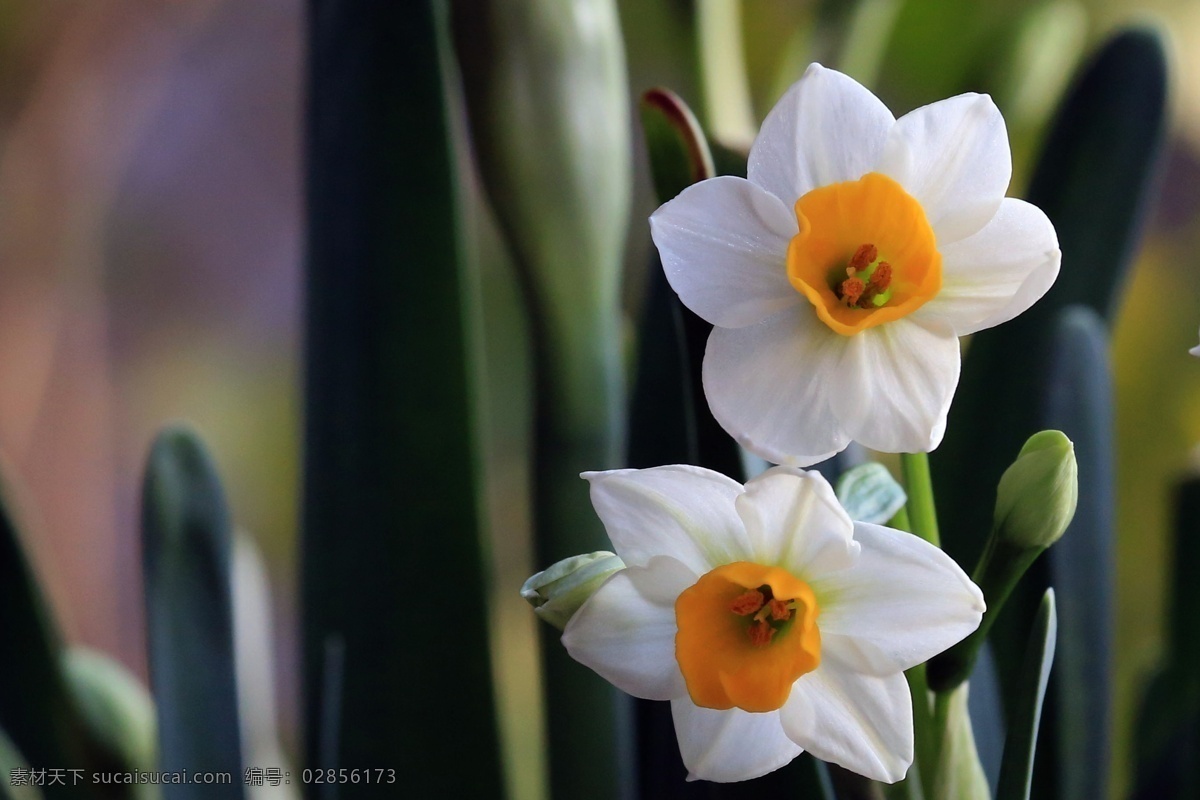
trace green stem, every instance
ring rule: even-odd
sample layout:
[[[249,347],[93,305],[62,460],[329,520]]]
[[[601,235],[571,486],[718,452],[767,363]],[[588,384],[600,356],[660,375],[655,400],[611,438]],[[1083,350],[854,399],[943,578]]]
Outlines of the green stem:
[[[927,453],[901,453],[900,457],[906,492],[908,496],[907,509],[912,525],[912,532],[934,545],[941,547],[928,458]]]
[[[937,749],[937,738],[926,680],[925,664],[921,664],[906,670],[905,675],[908,682],[912,699],[915,747],[915,761],[917,780],[913,781],[906,779],[906,783],[910,782],[919,786],[922,795],[932,797],[931,790],[935,772]]]

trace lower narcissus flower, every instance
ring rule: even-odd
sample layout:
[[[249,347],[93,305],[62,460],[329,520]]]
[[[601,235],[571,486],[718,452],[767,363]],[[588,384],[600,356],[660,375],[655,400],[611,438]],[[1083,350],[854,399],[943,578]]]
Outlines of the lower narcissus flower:
[[[1005,122],[989,96],[967,93],[919,108],[897,120],[871,92],[843,74],[813,64],[768,115],[749,154],[748,179],[720,176],[691,186],[651,215],[651,231],[670,283],[686,305],[715,326],[705,353],[703,383],[714,417],[747,448],[772,462],[802,466],[825,459],[854,441],[883,452],[928,452],[940,444],[960,368],[958,337],[1005,322],[1031,306],[1055,282],[1061,257],[1054,228],[1042,210],[1005,195],[1012,171]]]
[[[755,778],[781,767],[804,751],[878,781],[895,782],[904,776],[914,757],[912,706],[904,670],[925,661],[967,636],[979,625],[984,606],[983,595],[957,565],[939,549],[910,534],[877,525],[852,522],[820,474],[779,466],[742,485],[716,472],[684,465],[649,469],[588,473],[594,506],[626,568],[614,573],[572,616],[561,639],[572,656],[621,689],[637,697],[670,701],[681,753],[690,778],[726,782]]]

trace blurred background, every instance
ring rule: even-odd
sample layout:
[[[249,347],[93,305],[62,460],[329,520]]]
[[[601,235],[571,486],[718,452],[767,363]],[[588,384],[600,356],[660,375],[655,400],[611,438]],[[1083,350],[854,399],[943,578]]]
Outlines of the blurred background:
[[[137,523],[140,478],[151,436],[167,420],[190,419],[207,438],[230,496],[235,522],[262,553],[271,590],[276,686],[282,738],[293,753],[297,745],[296,547],[300,481],[303,214],[304,6],[299,0],[47,0],[0,0],[0,451],[20,479],[33,559],[67,638],[111,654],[144,678],[146,671]],[[760,119],[810,60],[833,64],[874,89],[896,114],[964,90],[990,92],[1008,120],[1016,168],[1011,194],[1020,195],[1046,122],[1082,57],[1115,26],[1152,12],[1172,38],[1172,127],[1158,205],[1148,220],[1144,248],[1124,292],[1114,336],[1119,488],[1114,794],[1127,782],[1128,733],[1144,678],[1161,653],[1170,486],[1200,462],[1200,363],[1187,355],[1200,326],[1200,4],[1184,0],[1071,2],[923,0],[863,0],[850,21],[804,0],[750,0],[712,4],[744,33],[722,42],[727,64],[745,66],[749,92],[725,91],[719,104],[700,98],[685,0],[620,1],[632,104],[646,88],[665,84],[704,112],[709,134],[731,146],[748,145]],[[488,470],[495,665],[509,780],[519,798],[542,793],[535,622],[516,590],[533,570],[528,531],[529,356],[512,268],[482,196],[476,192],[476,241],[484,288],[491,463]],[[627,246],[626,307],[634,319],[650,248],[646,218],[655,206],[640,135],[634,131],[636,189]],[[850,47],[825,35],[829,24],[851,25]]]

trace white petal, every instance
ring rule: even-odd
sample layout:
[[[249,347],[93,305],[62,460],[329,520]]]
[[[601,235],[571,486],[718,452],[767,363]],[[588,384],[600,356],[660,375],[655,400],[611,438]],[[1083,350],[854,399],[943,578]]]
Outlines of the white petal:
[[[859,674],[839,663],[834,656],[823,651],[821,666],[798,679],[780,714],[784,729],[790,738],[814,756],[875,780],[892,783],[903,778],[913,760],[913,727],[911,697],[902,672],[883,677]]]
[[[832,386],[841,379],[837,372],[848,338],[835,333],[820,321],[808,303],[801,307],[777,314],[756,325],[737,329],[715,328],[709,339],[704,360],[703,385],[713,414],[720,424],[748,450],[771,462],[799,466],[814,464],[844,449],[850,440],[836,418],[831,403]]]
[[[740,781],[762,776],[785,765],[801,753],[802,749],[785,734],[780,722],[780,712],[752,713],[739,709],[717,710],[697,707],[688,696],[672,700],[672,713],[683,762],[689,771],[688,780],[700,779],[719,782]]]
[[[968,238],[942,247],[943,286],[938,295],[917,312],[922,318],[929,316],[946,320],[953,326],[957,335],[962,336],[1006,322],[1026,310],[1046,293],[1058,275],[1061,258],[1056,232],[1048,217],[1037,207],[1018,199],[1004,198],[996,215],[984,228]]]
[[[584,473],[583,477],[590,481],[592,502],[619,556],[628,566],[645,566],[653,556],[666,555],[673,557],[699,576],[718,565],[746,559],[748,544],[742,523],[735,510],[733,499],[744,490],[739,483],[719,473],[697,467],[675,465],[639,470],[620,470]]]
[[[851,664],[860,671],[890,675],[926,661],[967,636],[978,627],[985,605],[982,593],[955,562],[940,549],[911,534],[868,523],[855,522],[854,537],[861,545],[860,556],[851,568],[809,580],[820,602],[819,624],[823,653],[836,651],[840,660]]]
[[[804,298],[791,287],[786,270],[788,242],[799,232],[795,214],[775,196],[741,178],[722,176],[694,184],[658,209],[650,218],[651,235],[658,249],[668,281],[686,306],[716,326],[737,327],[752,324],[782,309],[798,304]]]
[[[767,116],[749,154],[748,180],[775,194],[790,208],[802,195],[817,187],[858,178],[871,170],[879,159],[889,132],[896,121],[885,105],[868,90],[844,74],[812,64],[799,81],[790,88]]]
[[[819,575],[853,566],[860,548],[853,538],[854,524],[839,503],[830,484],[818,472],[806,472],[790,467],[776,467],[747,482],[744,493],[736,499],[737,510],[744,523],[757,562],[782,566],[804,580],[810,575]]]
[[[940,246],[962,239],[978,231],[994,216],[1011,178],[1011,158],[1004,120],[989,96],[974,94],[963,94],[919,108],[898,119],[887,140],[877,170],[894,178],[922,204]]]
[[[869,448],[883,452],[927,452],[937,447],[944,433],[947,414],[958,380],[961,362],[958,340],[948,323],[911,316],[870,328],[845,339],[847,344],[829,392],[840,425],[850,438]]]
[[[568,623],[562,636],[562,642],[571,656],[622,690],[637,697],[658,700],[667,700],[685,695],[687,690],[675,656],[675,637],[677,630],[674,605],[679,594],[699,577],[670,557],[657,557],[646,567],[629,567],[615,574],[581,606]]]

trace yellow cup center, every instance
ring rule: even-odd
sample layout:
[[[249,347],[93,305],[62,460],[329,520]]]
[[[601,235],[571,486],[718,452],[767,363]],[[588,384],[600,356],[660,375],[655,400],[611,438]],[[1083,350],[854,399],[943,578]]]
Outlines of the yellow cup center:
[[[699,706],[716,709],[740,708],[752,713],[777,710],[787,701],[793,682],[820,664],[820,635],[816,623],[818,605],[809,585],[783,569],[738,561],[709,571],[680,595],[675,604],[677,627],[675,654],[692,700]]]
[[[810,300],[819,318],[837,333],[847,336],[912,313],[941,290],[941,258],[934,235],[921,205],[894,180],[879,173],[869,173],[857,180],[826,185],[808,192],[794,204],[800,232],[789,243],[787,258],[788,277],[794,288]]]

